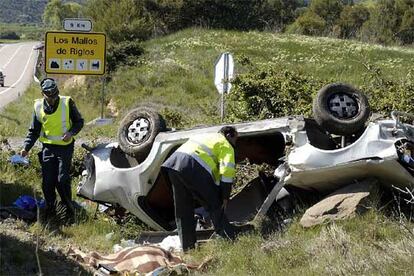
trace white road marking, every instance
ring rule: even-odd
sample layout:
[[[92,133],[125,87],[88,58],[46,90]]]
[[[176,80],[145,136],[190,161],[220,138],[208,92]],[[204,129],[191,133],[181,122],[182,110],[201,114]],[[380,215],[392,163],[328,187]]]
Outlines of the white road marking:
[[[25,74],[25,73],[32,58],[34,51],[32,48],[30,56],[21,75],[18,80],[14,83],[8,88],[5,90],[1,92],[0,91],[0,95],[4,94],[5,93],[9,90],[13,88],[17,83],[19,83]]]
[[[5,65],[3,65],[2,69],[3,67],[3,69],[7,67],[7,66],[19,51],[20,49],[23,45],[20,45],[16,50],[14,53],[9,59]]]
[[[0,47],[1,45],[0,50],[0,52],[6,48],[6,47],[10,45],[7,44],[1,44]]]

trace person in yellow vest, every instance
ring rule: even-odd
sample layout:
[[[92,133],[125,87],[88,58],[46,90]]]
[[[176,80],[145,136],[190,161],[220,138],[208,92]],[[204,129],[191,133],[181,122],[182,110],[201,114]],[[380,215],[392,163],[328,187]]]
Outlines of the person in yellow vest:
[[[235,176],[235,147],[238,137],[238,132],[233,126],[225,126],[220,129],[218,133],[204,134],[189,140],[181,146],[163,163],[162,168],[163,172],[167,175],[172,186],[174,199],[176,225],[183,250],[186,251],[195,247],[196,239],[196,222],[194,217],[195,199],[209,212],[215,231],[219,236],[233,240],[235,236],[233,227],[229,222],[225,214],[225,210],[231,193],[232,184]]]
[[[54,79],[50,78],[45,78],[40,82],[43,98],[35,101],[31,124],[22,149],[20,153],[24,158],[34,145],[37,139],[42,143],[42,149],[38,154],[39,159],[42,169],[42,189],[45,199],[46,206],[45,213],[45,220],[48,221],[56,215],[56,195],[55,188],[58,192],[62,203],[66,208],[65,214],[68,223],[74,220],[74,208],[72,203],[71,182],[70,170],[74,147],[74,137],[83,127],[84,121],[74,102],[70,97],[64,96],[59,96],[59,90]]]

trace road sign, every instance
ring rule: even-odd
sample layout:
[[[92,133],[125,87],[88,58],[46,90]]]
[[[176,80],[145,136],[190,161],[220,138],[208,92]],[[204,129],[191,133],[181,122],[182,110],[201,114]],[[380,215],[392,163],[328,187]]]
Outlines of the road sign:
[[[89,32],[92,30],[92,22],[90,19],[72,18],[66,18],[68,19],[64,19],[63,24],[64,30],[69,31]]]
[[[233,58],[231,54],[226,52],[227,53],[222,53],[216,62],[215,67],[215,71],[214,82],[217,89],[220,94],[227,93],[229,93],[231,86],[230,80],[233,78],[234,70],[234,62]]]
[[[51,74],[68,74],[91,75],[103,75],[105,72],[106,38],[105,33],[57,32],[47,32],[45,39],[45,72]]]

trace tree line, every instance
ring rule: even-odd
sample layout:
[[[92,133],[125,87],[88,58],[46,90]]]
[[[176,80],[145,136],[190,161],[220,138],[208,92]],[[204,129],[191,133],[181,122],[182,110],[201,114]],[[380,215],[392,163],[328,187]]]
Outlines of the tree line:
[[[168,34],[186,28],[195,26],[210,28],[246,31],[251,30],[282,32],[308,35],[325,36],[347,39],[356,39],[366,42],[385,44],[396,44],[405,45],[414,43],[414,0],[261,0],[119,0],[115,1],[111,0],[1,0],[0,19],[4,22],[31,21],[36,22],[41,20],[44,27],[48,29],[62,29],[62,19],[72,17],[85,17],[92,18],[94,25],[94,30],[105,32],[111,42],[118,43],[125,41],[137,40],[141,41],[158,36]]]
[[[386,44],[400,44],[405,45],[414,43],[414,0],[385,0],[371,1],[335,0],[232,0],[123,0],[116,1],[107,0],[87,0],[81,12],[94,20],[96,30],[106,32],[112,42],[118,42],[132,40],[144,40],[156,36],[168,34],[178,30],[194,26],[244,31],[251,30],[263,30],[321,36],[327,36],[348,39],[357,39],[367,42]],[[52,0],[47,6],[53,5],[61,0]]]

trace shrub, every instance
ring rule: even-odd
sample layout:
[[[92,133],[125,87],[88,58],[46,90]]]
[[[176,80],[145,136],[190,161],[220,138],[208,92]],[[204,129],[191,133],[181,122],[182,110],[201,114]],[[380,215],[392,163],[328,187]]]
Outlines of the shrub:
[[[365,22],[369,19],[369,15],[370,15],[368,10],[365,6],[361,5],[356,5],[352,6],[345,6],[341,13],[340,18],[338,22],[338,26],[340,27],[340,38],[352,38],[356,37],[359,31]]]
[[[127,41],[120,43],[111,45],[108,50],[107,57],[107,69],[109,73],[113,72],[118,66],[123,65],[135,65],[138,57],[144,53],[144,49],[139,41]]]
[[[200,25],[215,28],[233,29],[244,30],[259,28],[263,28],[264,22],[261,20],[266,6],[266,1],[262,0],[252,0],[248,1],[230,0],[225,1],[219,0],[188,0],[183,2],[183,6],[181,11],[183,26],[186,27],[196,25]],[[243,20],[235,20],[235,18],[241,19]]]
[[[404,12],[404,16],[402,18],[400,29],[397,35],[398,39],[400,40],[402,44],[410,44],[414,43],[414,7],[411,7]]]
[[[12,31],[6,31],[1,33],[0,34],[0,39],[8,39],[19,40],[20,38],[20,37],[16,32]]]
[[[332,27],[337,20],[338,19],[343,7],[342,1],[340,0],[313,0],[310,4],[309,10],[320,17],[327,23],[327,27]]]
[[[325,30],[326,24],[325,20],[316,14],[310,11],[309,11],[297,18],[297,19],[293,24],[288,27],[287,31],[290,33],[294,33],[306,35],[321,35],[323,34]]]
[[[257,69],[256,67],[255,71],[237,76],[233,82],[234,88],[232,93],[228,95],[227,108],[227,117],[232,121],[244,121],[280,117],[291,115],[300,115],[311,116],[312,112],[312,101],[317,91],[327,84],[335,81],[333,80],[319,80],[286,70],[281,71],[276,68],[267,68]],[[373,112],[389,115],[392,110],[397,110],[414,113],[414,70],[409,71],[403,79],[398,81],[393,81],[389,80],[382,75],[380,70],[372,67],[366,74],[368,79],[367,84],[358,88],[367,94]]]
[[[85,13],[94,20],[94,27],[97,31],[101,31],[106,33],[110,41],[117,43],[124,41],[137,40],[146,40],[151,36],[154,25],[152,17],[146,10],[144,1],[132,0],[122,0],[118,1],[106,0],[91,0],[87,2]]]
[[[310,115],[312,108],[312,96],[323,86],[323,82],[286,70],[280,71],[276,68],[269,68],[237,76],[233,82],[234,86],[234,91],[229,96],[227,114],[232,121],[243,121],[270,118],[298,114]]]
[[[405,76],[405,77],[398,81],[392,81],[385,78],[379,69],[375,69],[375,73],[369,73],[371,78],[367,85],[363,89],[369,96],[371,108],[374,112],[383,113],[381,114],[389,115],[392,110],[396,110],[408,112],[414,114],[414,70],[410,70]]]

